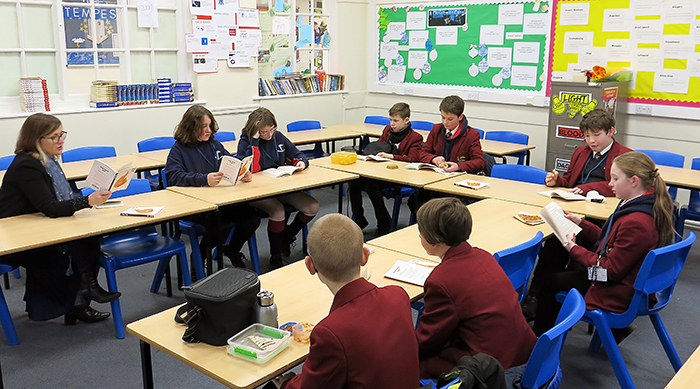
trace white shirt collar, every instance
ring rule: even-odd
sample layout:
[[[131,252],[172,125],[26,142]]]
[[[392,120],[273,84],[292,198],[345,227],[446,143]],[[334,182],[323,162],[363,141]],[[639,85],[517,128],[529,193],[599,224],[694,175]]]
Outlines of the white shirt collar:
[[[599,153],[601,157],[602,156],[605,155],[611,148],[614,142],[613,140],[605,149],[604,149]]]

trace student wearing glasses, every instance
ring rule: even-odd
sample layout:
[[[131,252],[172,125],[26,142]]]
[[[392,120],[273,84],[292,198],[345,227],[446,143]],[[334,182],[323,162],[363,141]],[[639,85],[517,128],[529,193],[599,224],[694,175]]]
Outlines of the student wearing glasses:
[[[308,167],[308,161],[304,153],[297,148],[283,133],[277,131],[277,122],[273,113],[266,108],[258,108],[250,114],[242,132],[238,146],[237,158],[241,159],[253,155],[252,169],[253,173],[267,169],[287,165],[292,165],[304,168]],[[291,246],[300,230],[315,217],[319,209],[319,202],[309,194],[301,191],[281,195],[251,202],[250,205],[269,214],[268,229],[271,256],[270,267],[274,269],[283,266],[282,255],[290,256]],[[291,223],[287,225],[284,207],[287,204],[299,210]]]
[[[9,217],[40,212],[51,218],[71,216],[77,211],[104,203],[112,194],[108,191],[97,191],[87,196],[82,196],[73,183],[68,182],[59,163],[67,133],[58,118],[41,112],[27,118],[22,126],[16,145],[15,156],[4,177],[0,191],[0,219]],[[100,303],[111,302],[120,297],[121,293],[110,293],[101,288],[96,278],[99,267],[100,247],[97,236],[8,255],[0,258],[6,264],[25,267],[27,276],[25,297],[26,309],[31,320],[42,321],[65,315],[65,325],[73,325],[78,320],[90,323],[104,320],[111,315],[107,312],[101,312],[89,307],[91,299]]]

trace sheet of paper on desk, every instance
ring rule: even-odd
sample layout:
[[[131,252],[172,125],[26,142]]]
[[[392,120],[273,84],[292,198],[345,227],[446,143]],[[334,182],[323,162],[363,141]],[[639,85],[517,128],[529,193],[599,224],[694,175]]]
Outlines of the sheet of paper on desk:
[[[398,260],[384,275],[384,277],[393,279],[409,283],[420,286],[424,286],[425,281],[432,271],[439,263],[415,260],[408,261]]]

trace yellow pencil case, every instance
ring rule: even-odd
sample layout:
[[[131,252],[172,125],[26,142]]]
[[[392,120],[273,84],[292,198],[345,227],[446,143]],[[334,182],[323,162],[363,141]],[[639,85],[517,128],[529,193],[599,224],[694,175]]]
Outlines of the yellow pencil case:
[[[336,164],[347,165],[356,163],[357,158],[357,154],[353,152],[343,151],[339,151],[341,152],[336,152],[331,154],[331,163]]]

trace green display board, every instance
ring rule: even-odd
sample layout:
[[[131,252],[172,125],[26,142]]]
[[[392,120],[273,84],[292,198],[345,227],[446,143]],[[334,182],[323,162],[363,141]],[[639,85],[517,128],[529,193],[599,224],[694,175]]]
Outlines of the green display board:
[[[549,53],[549,36],[551,29],[551,14],[549,2],[537,1],[483,1],[419,4],[395,4],[378,6],[375,83],[379,85],[412,85],[432,87],[447,87],[501,93],[518,93],[544,96],[546,91],[546,76]]]

